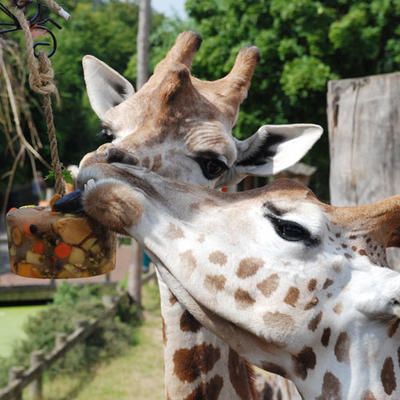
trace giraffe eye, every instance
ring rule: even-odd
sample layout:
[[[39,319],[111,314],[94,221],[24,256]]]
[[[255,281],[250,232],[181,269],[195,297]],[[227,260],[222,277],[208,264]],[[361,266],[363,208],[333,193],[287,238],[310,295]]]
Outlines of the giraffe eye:
[[[103,127],[99,133],[96,135],[101,138],[102,141],[108,143],[108,142],[112,142],[115,138],[114,134],[107,128],[105,127]]]
[[[301,241],[308,246],[314,246],[320,243],[318,238],[312,237],[311,233],[305,228],[296,222],[284,220],[270,215],[268,217],[272,223],[275,230],[278,235],[283,239],[287,241],[297,242]]]
[[[227,165],[223,162],[217,159],[201,158],[195,158],[198,163],[205,177],[210,180],[214,179],[221,175],[222,173],[228,169]]]

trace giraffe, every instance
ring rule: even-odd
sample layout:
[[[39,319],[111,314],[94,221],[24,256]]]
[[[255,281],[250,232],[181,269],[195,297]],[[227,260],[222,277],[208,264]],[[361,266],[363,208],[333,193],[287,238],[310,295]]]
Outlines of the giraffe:
[[[232,137],[231,132],[237,116],[240,104],[246,96],[259,55],[256,47],[242,49],[231,72],[226,77],[214,82],[201,81],[191,76],[189,70],[193,57],[201,42],[199,36],[192,32],[185,32],[178,37],[174,46],[157,67],[151,80],[136,93],[128,81],[104,63],[92,56],[85,56],[83,62],[84,74],[90,103],[103,124],[102,134],[113,141],[84,157],[81,167],[97,161],[118,162],[140,165],[165,176],[181,182],[189,182],[214,188],[237,182],[247,175],[267,175],[278,172],[298,161],[321,135],[322,130],[319,126],[302,124],[277,126],[265,125],[248,140],[241,142]],[[180,379],[173,369],[173,357],[176,348],[185,344],[187,349],[205,341],[219,350],[218,368],[221,376],[227,377],[234,372],[229,367],[233,352],[221,339],[204,328],[175,298],[160,277],[159,281],[164,331],[165,384],[167,396],[171,399],[183,399],[197,382],[192,382],[190,378]],[[225,384],[223,397],[231,399],[240,398],[254,398],[250,368],[241,358],[235,356],[236,372],[235,387]],[[271,377],[267,387],[270,398],[293,400],[299,398],[294,387],[281,379]],[[201,369],[201,358],[197,367]],[[205,373],[201,379],[206,379]]]
[[[400,195],[370,205],[351,207],[335,207],[320,202],[312,192],[301,184],[287,180],[276,181],[270,186],[246,192],[224,194],[194,185],[178,183],[136,166],[100,163],[87,166],[81,184],[86,184],[83,199],[84,210],[94,219],[118,230],[124,230],[141,242],[157,261],[159,273],[177,298],[198,321],[220,337],[248,362],[292,380],[303,398],[309,400],[372,400],[399,399],[400,355],[400,274],[388,267],[385,251],[388,247],[399,246]],[[218,350],[201,342],[208,349],[203,368],[210,372],[205,386],[209,399],[225,399],[220,394],[225,381],[214,368]],[[175,366],[177,373],[185,374],[185,367],[196,355],[197,348],[175,350]],[[218,264],[214,262],[216,254],[225,261]],[[186,399],[197,398],[195,389]],[[170,238],[171,231],[180,233]]]

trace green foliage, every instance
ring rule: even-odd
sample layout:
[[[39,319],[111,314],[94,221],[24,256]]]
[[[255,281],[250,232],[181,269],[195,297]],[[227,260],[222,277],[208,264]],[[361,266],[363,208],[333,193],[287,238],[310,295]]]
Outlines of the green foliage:
[[[57,332],[72,333],[78,320],[96,319],[104,313],[104,307],[101,302],[101,294],[116,294],[114,290],[100,286],[94,285],[80,287],[66,284],[61,284],[57,290],[53,304],[49,306],[43,311],[29,318],[24,329],[27,338],[16,343],[11,357],[0,360],[0,387],[7,383],[7,378],[9,367],[17,365],[28,367],[30,352],[40,349],[48,352],[53,349]],[[50,376],[56,373],[65,373],[72,374],[77,371],[88,370],[96,363],[109,357],[122,353],[127,345],[134,344],[134,331],[132,327],[137,325],[139,321],[136,308],[130,304],[127,298],[119,306],[115,317],[103,321],[93,335],[77,346],[70,352],[49,371]]]
[[[68,183],[73,184],[74,182],[74,180],[70,171],[66,169],[63,169],[62,172],[62,176],[65,182]],[[50,170],[48,174],[45,176],[44,180],[48,181],[54,181],[55,179],[55,172],[54,170]]]
[[[198,31],[204,37],[204,42],[194,62],[193,74],[203,79],[217,79],[230,71],[239,48],[254,43],[260,48],[261,57],[248,98],[243,104],[235,132],[236,137],[246,138],[262,124],[274,123],[312,122],[322,124],[326,129],[326,85],[328,80],[391,72],[400,69],[400,2],[396,0],[205,0],[186,0],[186,6],[190,19],[183,21],[153,13],[150,43],[151,69],[163,57],[181,31],[191,29]],[[116,1],[65,0],[65,5],[73,16],[57,34],[59,48],[53,60],[62,100],[61,107],[55,111],[61,159],[65,165],[78,162],[82,155],[101,144],[96,134],[99,130],[99,121],[91,109],[85,92],[81,62],[84,54],[93,54],[135,82],[136,76],[136,41],[138,10],[136,2]],[[329,156],[327,134],[323,137],[305,160],[319,168],[313,187],[321,197],[328,199]],[[47,143],[42,115],[36,111],[34,115],[37,123],[41,125],[43,143]],[[49,148],[46,144],[42,153],[49,159]]]
[[[281,123],[310,122],[322,124],[327,129],[326,114],[326,87],[328,80],[389,72],[400,69],[400,2],[391,0],[290,0],[239,0],[186,0],[186,8],[193,21],[193,26],[205,39],[194,64],[194,72],[201,78],[218,79],[229,71],[239,48],[251,43],[260,47],[261,61],[256,71],[248,98],[243,104],[235,133],[239,138],[245,138],[254,132],[260,125],[268,123]],[[314,181],[314,188],[321,197],[328,199],[329,150],[327,132],[307,157],[306,161],[318,167],[317,177]]]
[[[138,19],[138,5],[134,2],[113,0],[95,3],[89,0],[77,1],[65,1],[65,6],[71,13],[72,17],[68,22],[62,21],[63,29],[59,31],[54,30],[58,43],[58,49],[52,60],[61,100],[60,105],[54,107],[55,118],[59,148],[60,158],[64,165],[78,164],[83,155],[103,144],[97,134],[100,130],[100,122],[90,106],[86,93],[81,62],[84,55],[89,54],[94,55],[121,73],[126,69],[133,54],[136,54],[136,42]],[[44,144],[41,154],[49,161],[50,151],[44,123],[42,115],[36,111],[34,117],[40,127],[41,138]],[[154,12],[152,19],[153,27],[156,31],[165,17]]]

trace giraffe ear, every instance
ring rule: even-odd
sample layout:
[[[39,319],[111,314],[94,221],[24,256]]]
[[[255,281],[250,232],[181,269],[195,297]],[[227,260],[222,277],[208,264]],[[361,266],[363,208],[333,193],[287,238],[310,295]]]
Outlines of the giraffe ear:
[[[101,120],[104,116],[104,115],[110,108],[114,107],[122,102],[134,93],[134,88],[125,78],[106,64],[93,56],[87,55],[82,60],[85,81],[88,95],[92,108]]]
[[[290,125],[263,125],[256,133],[246,140],[237,142],[238,158],[236,165],[236,171],[239,176],[254,175],[265,176],[275,174],[293,165],[301,159],[322,135],[323,131],[321,126],[310,124],[294,124]]]

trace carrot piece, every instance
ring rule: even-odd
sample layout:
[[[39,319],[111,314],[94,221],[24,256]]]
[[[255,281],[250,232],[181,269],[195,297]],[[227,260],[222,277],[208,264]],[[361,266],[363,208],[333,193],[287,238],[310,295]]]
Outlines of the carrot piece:
[[[26,263],[22,262],[18,264],[17,269],[17,274],[21,276],[29,277],[34,278],[41,278],[42,276],[38,270],[32,265],[28,263]]]
[[[61,242],[56,246],[54,250],[54,254],[59,258],[65,258],[69,256],[72,250],[72,246],[69,245],[63,242]]]
[[[32,251],[35,253],[39,254],[43,254],[45,250],[45,246],[44,242],[40,241],[35,241],[32,247]]]
[[[32,236],[32,231],[31,233],[30,226],[32,224],[26,223],[23,226],[23,230],[24,234],[28,236]]]
[[[7,213],[7,214],[17,210],[17,208],[15,207],[13,207],[9,209]]]

